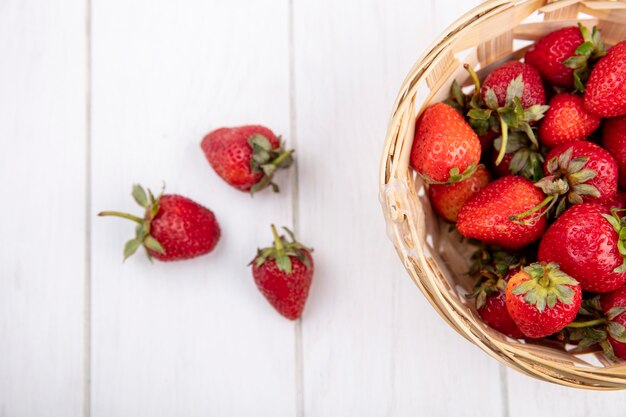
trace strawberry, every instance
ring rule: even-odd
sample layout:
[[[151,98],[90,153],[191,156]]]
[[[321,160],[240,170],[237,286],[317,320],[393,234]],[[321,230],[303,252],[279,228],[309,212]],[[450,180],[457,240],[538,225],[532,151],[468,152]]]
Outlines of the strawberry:
[[[613,198],[617,191],[618,169],[615,161],[608,152],[592,142],[582,141],[577,141],[558,146],[547,154],[544,166],[545,177],[538,181],[535,185],[543,190],[545,194],[550,196],[550,207],[556,206],[556,217],[562,214],[569,204],[578,204],[584,202],[605,202]]]
[[[476,134],[458,112],[452,107],[443,103],[436,103],[425,110],[417,122],[414,140],[411,152],[411,164],[428,183],[454,183],[469,178],[475,170],[480,158],[480,143]]]
[[[489,95],[489,90],[494,92],[499,107],[504,107],[507,101],[507,95],[511,95],[509,90],[512,81],[519,79],[519,84],[515,96],[519,97],[521,104],[524,109],[532,107],[534,105],[542,105],[546,103],[546,99],[542,81],[539,72],[532,66],[516,61],[510,61],[497,68],[488,75],[482,86],[481,92],[483,101],[487,104],[490,100]]]
[[[473,175],[467,179],[450,185],[444,184],[433,184],[429,186],[428,195],[431,203],[436,213],[442,218],[451,222],[455,222],[459,211],[463,204],[471,197],[487,185],[490,181],[491,177],[487,169],[483,165],[479,165]]]
[[[228,128],[221,128],[208,133],[201,142],[201,146],[206,158],[217,174],[230,185],[241,191],[248,191],[252,194],[269,186],[277,193],[279,187],[272,182],[273,176],[277,169],[289,167],[293,162],[293,150],[285,151],[281,140],[268,128],[258,125],[243,126]]]
[[[589,76],[584,96],[584,106],[589,112],[601,117],[612,117],[626,115],[626,41],[622,41],[609,49],[605,57],[599,60]]]
[[[585,110],[582,97],[566,93],[562,93],[554,96],[549,103],[549,107],[541,123],[539,130],[541,142],[547,147],[552,148],[562,144],[585,139],[600,126],[601,119]]]
[[[489,184],[465,203],[459,212],[457,219],[457,228],[463,236],[480,240],[488,244],[500,245],[505,248],[516,249],[527,245],[538,239],[546,228],[546,221],[543,215],[523,222],[515,221],[515,215],[535,207],[544,200],[545,195],[527,179],[517,176],[508,176],[499,179]]]
[[[619,185],[624,188],[626,188],[626,116],[623,117],[615,118],[605,120],[602,132],[602,143],[605,148],[615,159],[617,163],[619,172]]]
[[[477,311],[485,323],[496,330],[512,338],[520,338],[525,337],[507,312],[505,300],[505,291],[507,280],[519,270],[520,260],[514,255],[495,248],[489,248],[482,246],[473,257],[477,259],[470,272],[478,277],[474,291],[467,296],[475,299]]]
[[[626,317],[626,287],[620,287],[612,292],[584,300],[579,311],[577,320],[569,324],[566,329],[567,342],[577,345],[576,351],[581,351],[592,345],[599,344],[605,353],[611,360],[615,361],[619,358],[626,359]]]
[[[549,106],[545,106],[545,93],[539,73],[531,66],[515,61],[511,61],[499,67],[488,75],[482,87],[474,71],[470,71],[476,90],[480,90],[480,100],[476,97],[470,104],[471,109],[467,113],[470,125],[476,129],[480,128],[480,135],[484,134],[485,129],[497,130],[500,132],[502,145],[495,162],[498,166],[503,159],[507,148],[509,130],[525,132],[533,144],[538,147],[538,143],[531,126],[541,118]]]
[[[573,26],[560,29],[550,33],[531,46],[525,55],[525,62],[537,69],[545,80],[554,85],[570,89],[575,87],[580,91],[584,90],[583,85],[589,75],[589,64],[604,54],[604,45],[595,26],[591,34],[583,25],[577,27]]]
[[[137,223],[135,238],[128,241],[124,248],[124,259],[131,257],[142,244],[145,248],[149,259],[155,258],[161,261],[173,261],[193,258],[211,252],[219,241],[220,235],[220,228],[214,215],[210,210],[183,196],[172,194],[161,194],[155,197],[150,190],[146,191],[139,185],[134,185],[132,195],[136,202],[146,210],[143,218],[124,213],[112,211],[100,212],[98,216],[115,216],[128,219]]]
[[[624,209],[626,209],[626,192],[622,191],[618,189],[617,192],[614,197],[606,202],[605,203],[605,208],[606,206],[609,210],[613,208]]]
[[[312,250],[297,242],[292,232],[288,229],[284,228],[292,240],[288,242],[283,236],[279,236],[273,224],[271,227],[274,238],[273,246],[257,250],[257,254],[251,263],[253,276],[258,289],[276,310],[285,317],[291,320],[296,320],[301,316],[310,288],[314,271],[314,266],[311,254]]]
[[[533,263],[511,277],[506,287],[506,304],[508,312],[523,334],[531,338],[539,338],[548,336],[562,329],[574,320],[581,306],[582,296],[581,288],[577,281],[561,270],[556,262],[548,263]]]
[[[601,293],[613,291],[626,283],[626,265],[624,258],[626,251],[622,238],[626,238],[626,232],[622,232],[625,224],[623,219],[619,217],[615,211],[611,212],[603,205],[592,203],[584,203],[573,206],[563,213],[548,229],[541,239],[538,254],[539,261],[546,262],[555,262],[559,264],[561,269],[579,282],[583,290]]]
[[[519,175],[532,181],[536,181],[544,177],[543,168],[544,159],[543,150],[539,150],[537,146],[533,144],[527,135],[522,132],[510,132],[507,143],[505,154],[500,164],[496,165],[497,154],[493,153],[493,167],[494,171],[498,177],[510,175]],[[501,135],[494,142],[494,147],[497,151],[501,151],[502,141]]]
[[[617,358],[626,359],[626,296],[626,287],[620,287],[612,292],[604,295],[600,298],[600,306],[606,317],[607,323],[607,331],[608,341],[612,347],[613,353]]]

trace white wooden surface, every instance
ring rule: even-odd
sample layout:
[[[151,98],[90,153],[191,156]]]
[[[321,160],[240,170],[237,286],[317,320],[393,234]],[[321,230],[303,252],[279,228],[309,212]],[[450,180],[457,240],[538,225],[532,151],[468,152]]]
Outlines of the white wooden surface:
[[[309,416],[553,416],[624,416],[626,393],[601,394],[576,391],[535,381],[504,368],[448,328],[410,282],[388,242],[377,199],[377,165],[389,113],[398,87],[410,65],[439,32],[477,1],[334,0],[221,0],[172,2],[164,0],[73,0],[67,1],[3,0],[0,4],[0,126],[0,172],[4,190],[0,224],[0,416]],[[122,242],[133,232],[130,223],[94,217],[102,209],[136,210],[128,194],[133,181],[158,189],[163,179],[169,191],[185,194],[215,210],[223,230],[223,239],[213,254],[188,262],[152,265],[140,256],[121,264]],[[253,199],[224,185],[209,169],[198,147],[202,134],[220,125],[267,123],[297,149],[298,171],[281,174],[282,194],[262,193]],[[246,265],[258,245],[268,243],[270,222],[294,226],[303,241],[315,246],[316,276],[302,321],[293,324],[279,317],[256,290]]]

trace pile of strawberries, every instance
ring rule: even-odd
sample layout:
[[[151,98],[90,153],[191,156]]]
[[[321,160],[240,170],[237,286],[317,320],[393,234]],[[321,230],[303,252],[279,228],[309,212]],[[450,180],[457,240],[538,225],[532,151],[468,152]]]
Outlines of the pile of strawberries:
[[[479,246],[469,273],[476,278],[476,288],[469,296],[475,299],[477,310],[485,323],[512,338],[531,340],[549,338],[582,351],[598,343],[610,359],[626,358],[626,194],[618,188],[626,186],[626,40],[606,49],[599,32],[580,26],[555,30],[527,49],[523,62],[511,61],[493,70],[482,82],[474,70],[466,66],[473,82],[465,91],[454,81],[448,101],[429,106],[418,118],[410,163],[428,186],[428,195],[435,212],[446,221],[453,222],[461,235]]]
[[[219,225],[212,211],[184,196],[162,193],[157,196],[137,184],[132,189],[132,197],[145,210],[142,217],[114,211],[100,212],[99,216],[116,216],[136,222],[135,236],[126,243],[124,249],[124,259],[133,255],[140,246],[144,247],[149,258],[164,261],[175,261],[189,259],[210,253],[218,243],[221,233]],[[285,150],[282,141],[268,128],[257,125],[223,128],[212,131],[202,139],[201,148],[214,171],[231,186],[242,191],[254,193],[269,187],[277,193],[278,187],[273,181],[274,173],[281,168],[288,168],[293,162],[293,150]],[[314,270],[312,250],[297,241],[290,229],[284,228],[290,239],[280,236],[271,224],[274,241],[272,246],[257,250],[257,254],[250,263],[255,282],[259,290],[276,310],[287,319],[295,320],[301,316],[310,288]]]

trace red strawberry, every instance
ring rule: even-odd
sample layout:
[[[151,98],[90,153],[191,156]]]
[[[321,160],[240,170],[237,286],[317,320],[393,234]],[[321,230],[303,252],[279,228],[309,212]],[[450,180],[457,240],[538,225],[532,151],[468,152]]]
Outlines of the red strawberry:
[[[98,216],[115,216],[133,220],[138,224],[135,237],[127,242],[124,249],[124,259],[134,254],[140,245],[144,246],[149,258],[153,257],[162,261],[171,261],[189,259],[212,252],[220,237],[220,228],[214,215],[210,210],[187,198],[179,195],[166,194],[155,197],[150,190],[146,192],[139,184],[133,187],[132,195],[137,203],[146,209],[143,218],[124,213],[110,211],[100,212]]]
[[[597,292],[609,292],[623,285],[626,281],[626,269],[624,265],[624,257],[626,249],[620,238],[623,227],[623,220],[616,214],[612,215],[603,205],[591,203],[576,204],[563,213],[548,229],[542,238],[539,246],[538,259],[543,262],[555,262],[559,264],[562,270],[580,282],[582,289],[586,291]]]
[[[272,231],[275,240],[273,246],[258,250],[257,254],[252,263],[252,273],[257,287],[274,308],[282,315],[291,320],[296,320],[301,316],[310,288],[314,271],[314,265],[310,249],[297,242],[293,234],[289,229],[285,228],[292,241],[287,241],[283,236],[279,236],[273,224]]]
[[[467,179],[450,185],[442,184],[432,184],[428,191],[429,198],[433,207],[438,215],[444,219],[451,222],[455,222],[459,211],[463,204],[471,197],[487,185],[490,181],[491,177],[488,171],[483,165],[479,165],[473,175]]]
[[[463,236],[480,240],[488,244],[493,244],[512,249],[520,248],[538,239],[546,228],[546,219],[542,216],[521,222],[515,220],[516,216],[540,204],[544,199],[545,195],[527,179],[517,176],[508,176],[499,179],[489,184],[464,204],[457,217],[457,228]]]
[[[481,152],[480,143],[476,134],[460,114],[452,107],[443,103],[436,103],[425,110],[417,122],[414,140],[411,153],[411,164],[429,183],[454,183],[470,177],[478,164]]]
[[[201,147],[208,161],[218,175],[233,187],[242,191],[257,192],[269,186],[276,192],[279,188],[272,181],[275,171],[280,168],[288,168],[293,162],[293,150],[285,151],[281,142],[270,129],[259,125],[250,125],[238,127],[217,129],[207,134],[202,141]]]
[[[500,132],[502,145],[496,160],[496,166],[501,163],[508,147],[508,131],[525,132],[533,144],[538,148],[538,143],[531,126],[542,117],[547,108],[544,104],[546,99],[542,81],[537,70],[530,66],[517,61],[511,61],[495,69],[486,79],[481,88],[475,73],[470,70],[476,89],[480,87],[481,99],[477,104],[475,99],[470,103],[472,108],[467,113],[470,125],[483,131],[488,126],[494,131],[494,124]]]
[[[588,111],[601,117],[612,117],[626,115],[626,41],[622,41],[609,49],[606,56],[599,60],[589,77],[586,88],[584,98],[584,103],[585,107]]]
[[[608,340],[615,356],[622,359],[626,359],[626,312],[626,287],[621,287],[612,292],[604,295],[600,299],[600,305],[608,320],[607,327],[607,332]]]
[[[579,91],[584,91],[584,85],[589,76],[590,67],[594,62],[605,54],[604,44],[596,27],[595,26],[591,32],[579,23],[578,27],[569,27],[557,30],[549,34],[540,40],[529,49],[525,56],[525,62],[537,68],[543,78],[552,84],[569,89],[574,88]]]
[[[608,152],[592,142],[582,141],[576,141],[558,146],[547,154],[544,165],[544,171],[546,176],[536,183],[546,194],[552,196],[552,206],[558,203],[556,213],[556,218],[567,208],[568,204],[578,204],[584,202],[605,202],[613,198],[617,191],[618,168],[615,161]]]
[[[552,334],[562,329],[574,320],[580,308],[582,299],[581,288],[577,281],[558,268],[558,264],[552,263],[534,263],[524,268],[510,279],[506,288],[506,300],[507,310],[523,334],[531,338],[541,338]]]
[[[521,94],[514,94],[520,98],[522,108],[528,108],[534,105],[542,105],[546,103],[546,99],[542,81],[538,71],[531,66],[517,61],[511,61],[499,67],[489,74],[482,85],[481,93],[484,103],[490,102],[488,90],[493,90],[499,106],[505,106],[506,102],[507,92],[512,81],[521,76],[522,85],[521,89]]]
[[[534,44],[530,48],[526,53],[524,59],[526,63],[536,68],[544,79],[552,84],[570,89],[574,87],[574,69],[562,64],[567,59],[576,55],[575,50],[584,42],[580,28],[573,26],[557,30],[547,35]]]
[[[541,123],[539,131],[541,142],[547,147],[552,148],[556,146],[574,141],[585,139],[600,126],[601,119],[585,110],[582,97],[566,93],[561,93],[553,97],[550,102],[549,107]]]
[[[477,311],[485,323],[496,330],[512,338],[520,338],[525,337],[507,312],[505,300],[505,291],[507,280],[519,270],[520,261],[516,256],[500,250],[482,246],[472,257],[476,260],[472,267],[470,273],[478,276],[475,289],[468,297],[475,297]]]
[[[605,120],[602,133],[603,133],[603,137],[602,142],[607,151],[614,157],[617,163],[619,172],[619,182],[620,186],[626,188],[626,116],[623,117],[615,118]]]
[[[606,202],[605,203],[605,208],[606,206],[609,210],[613,208],[624,209],[626,209],[626,192],[622,191],[618,189],[617,192],[614,197]]]
[[[492,157],[493,167],[494,171],[498,177],[510,175],[519,175],[532,181],[536,181],[540,179],[544,176],[543,169],[544,156],[532,142],[526,134],[522,132],[511,132],[509,135],[504,156],[500,164],[496,164],[498,154],[494,153]],[[494,141],[494,147],[497,151],[501,151],[502,142],[502,138],[500,137]]]

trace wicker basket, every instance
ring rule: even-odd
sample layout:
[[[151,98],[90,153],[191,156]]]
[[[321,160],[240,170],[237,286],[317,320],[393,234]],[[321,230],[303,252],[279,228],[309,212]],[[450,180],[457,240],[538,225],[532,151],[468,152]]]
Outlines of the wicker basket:
[[[626,388],[626,362],[613,364],[596,350],[573,354],[569,346],[546,343],[536,344],[511,339],[485,325],[465,296],[474,284],[466,275],[472,248],[462,243],[458,234],[450,231],[450,227],[436,218],[425,195],[423,183],[408,166],[416,118],[430,103],[446,100],[452,81],[456,79],[462,86],[472,84],[462,63],[478,68],[481,79],[494,68],[509,60],[521,58],[530,43],[558,28],[575,25],[578,20],[589,27],[598,25],[606,44],[610,46],[626,38],[626,2],[565,0],[551,2],[544,0],[490,0],[474,9],[453,24],[415,64],[401,88],[389,126],[381,162],[380,181],[380,195],[389,235],[409,274],[434,308],[460,334],[506,365],[533,377],[567,386],[599,390],[616,390]]]

